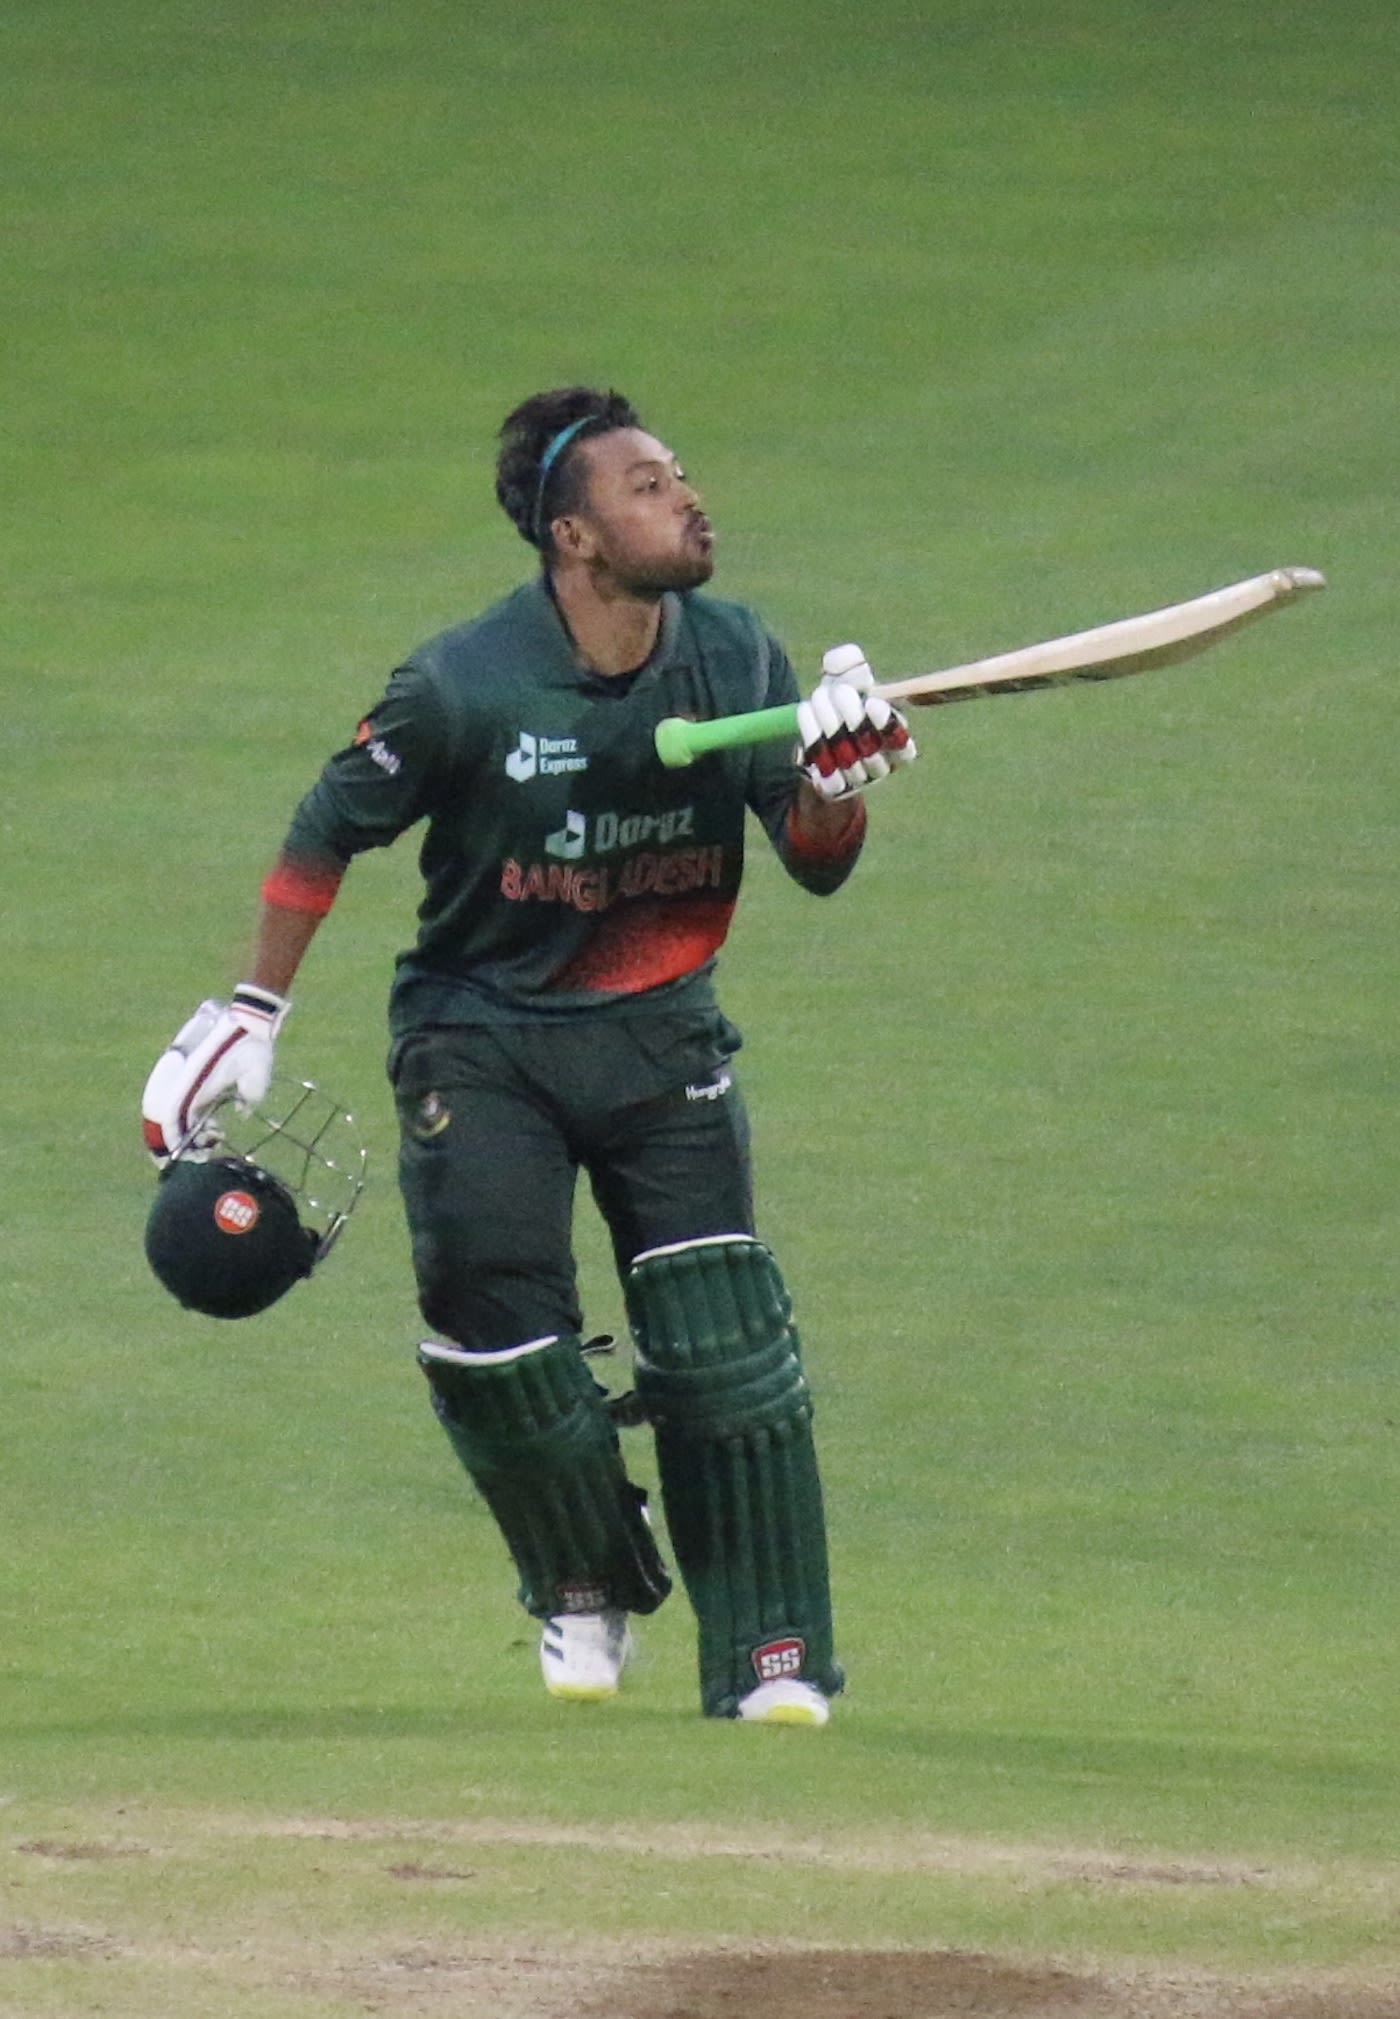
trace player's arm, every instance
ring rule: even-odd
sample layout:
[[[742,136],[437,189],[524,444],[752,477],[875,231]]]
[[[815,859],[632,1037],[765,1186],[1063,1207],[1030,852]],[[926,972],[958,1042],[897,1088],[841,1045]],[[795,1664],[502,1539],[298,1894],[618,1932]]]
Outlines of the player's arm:
[[[255,1107],[268,1092],[277,1037],[290,1007],[290,989],[315,933],[330,910],[349,862],[363,849],[387,845],[430,808],[448,745],[440,702],[430,680],[410,666],[396,673],[382,701],[360,724],[353,742],[331,758],[295,812],[286,840],[262,889],[251,968],[228,1000],[207,999],[179,1031],[149,1076],[142,1102],[144,1136],[149,1153],[162,1164],[192,1140],[199,1141],[202,1119],[225,1098]]]
[[[290,1006],[290,989],[309,945],[334,901],[345,866],[323,857],[301,856],[285,846],[263,886],[248,977],[238,984],[228,1002],[207,999],[181,1029],[153,1068],[142,1097],[143,1135],[149,1154],[162,1166],[191,1141],[213,1140],[217,1132],[200,1125],[211,1109],[230,1096],[246,1108],[256,1107],[266,1096],[273,1072],[275,1043]]]
[[[806,776],[800,776],[789,814],[789,830],[799,851],[820,855],[854,855],[864,836],[867,815],[863,800],[856,798],[841,800],[824,798]]]
[[[346,866],[333,858],[298,854],[286,845],[263,884],[255,929],[250,982],[280,997],[287,998],[299,968],[315,934],[334,903]]]

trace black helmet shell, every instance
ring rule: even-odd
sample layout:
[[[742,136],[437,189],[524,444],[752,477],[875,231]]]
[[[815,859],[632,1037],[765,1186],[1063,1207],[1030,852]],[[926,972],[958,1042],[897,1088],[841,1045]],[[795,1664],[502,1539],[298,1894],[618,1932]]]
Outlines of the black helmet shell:
[[[302,1225],[293,1194],[278,1178],[248,1159],[227,1155],[200,1160],[185,1158],[174,1160],[161,1175],[145,1229],[145,1253],[157,1278],[182,1305],[209,1316],[232,1319],[254,1315],[269,1307],[314,1268],[320,1241],[318,1234]]]

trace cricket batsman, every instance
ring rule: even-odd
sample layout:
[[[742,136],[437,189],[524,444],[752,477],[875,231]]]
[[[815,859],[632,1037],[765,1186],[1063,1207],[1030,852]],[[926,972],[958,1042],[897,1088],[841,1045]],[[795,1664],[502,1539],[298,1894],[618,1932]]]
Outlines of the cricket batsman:
[[[714,571],[713,529],[677,458],[618,393],[571,386],[527,398],[502,425],[495,495],[540,562],[534,578],[491,608],[414,650],[299,804],[263,888],[252,967],[201,1041],[151,1074],[144,1105],[148,1147],[166,1159],[220,1099],[261,1100],[297,971],[355,856],[421,824],[422,897],[415,943],[397,957],[389,1000],[390,1068],[400,1131],[399,1171],[421,1312],[433,1335],[418,1351],[436,1414],[514,1559],[522,1604],[540,1622],[542,1679],[552,1696],[585,1702],[615,1695],[633,1645],[629,1619],[658,1608],[671,1586],[640,1490],[627,1478],[613,1409],[588,1369],[573,1247],[573,1205],[582,1170],[608,1229],[636,1347],[636,1403],[653,1430],[669,1546],[697,1620],[700,1708],[707,1717],[822,1726],[844,1679],[834,1651],[824,1512],[799,1340],[779,1265],[755,1232],[748,1126],[732,1063],[741,1037],[716,1004],[714,971],[739,892],[750,810],[794,881],[820,898],[838,891],[856,863],[867,827],[864,791],[914,760],[914,743],[855,646],[835,647],[798,715],[799,743],[721,751],[682,771],[662,769],[652,739],[662,717],[711,718],[800,700],[789,658],[751,611],[703,592]]]

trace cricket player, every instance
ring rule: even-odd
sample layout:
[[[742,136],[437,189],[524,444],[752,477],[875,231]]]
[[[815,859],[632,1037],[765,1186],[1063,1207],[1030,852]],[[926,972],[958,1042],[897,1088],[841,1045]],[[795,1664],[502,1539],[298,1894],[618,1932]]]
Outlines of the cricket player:
[[[866,789],[915,758],[903,717],[878,695],[858,647],[836,647],[799,715],[800,742],[716,754],[681,772],[661,768],[652,737],[663,716],[707,718],[799,700],[785,651],[748,609],[702,593],[714,570],[713,528],[677,458],[618,393],[571,386],[529,397],[502,424],[496,480],[498,502],[540,561],[534,578],[482,614],[415,649],[301,802],[263,887],[252,970],[184,1065],[152,1075],[145,1105],[147,1142],[159,1160],[222,1098],[262,1099],[296,973],[355,856],[421,823],[423,894],[415,943],[397,959],[388,1008],[402,1188],[422,1316],[434,1335],[418,1351],[438,1418],[514,1558],[522,1603],[541,1623],[542,1678],[553,1696],[585,1702],[615,1695],[633,1645],[629,1617],[654,1611],[671,1587],[641,1492],[626,1476],[615,1413],[588,1368],[572,1241],[575,1182],[584,1171],[611,1239],[636,1348],[636,1400],[654,1434],[669,1545],[697,1619],[700,1709],[708,1717],[821,1726],[844,1680],[833,1646],[824,1514],[799,1342],[779,1265],[755,1232],[748,1131],[732,1061],[741,1039],[715,1002],[714,969],[739,893],[749,812],[797,884],[823,898],[844,884],[863,845]]]

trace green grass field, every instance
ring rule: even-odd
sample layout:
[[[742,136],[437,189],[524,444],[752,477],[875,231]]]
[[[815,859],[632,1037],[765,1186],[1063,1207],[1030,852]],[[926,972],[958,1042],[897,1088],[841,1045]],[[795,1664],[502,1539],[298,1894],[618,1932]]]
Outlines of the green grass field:
[[[0,16],[6,306],[4,1129],[0,1130],[0,2016],[329,2019],[370,2012],[711,2019],[756,2002],[774,2019],[1241,2012],[1294,2019],[1400,2012],[1400,1402],[1396,1372],[1400,1095],[1400,703],[1394,651],[1399,52],[1389,4],[931,0],[477,6],[33,0]],[[721,973],[757,1130],[763,1226],[794,1289],[818,1399],[848,1700],[823,1736],[709,1727],[695,1715],[691,1624],[679,1599],[652,1623],[628,1700],[593,1716],[546,1702],[500,1547],[425,1409],[382,1063],[384,988],[416,900],[412,844],[360,866],[304,972],[282,1056],[354,1103],[374,1159],[370,1197],[324,1277],[246,1326],[190,1319],[148,1277],[139,1240],[151,1188],[135,1117],[148,1064],[198,998],[239,978],[256,888],[294,800],[409,645],[509,587],[530,561],[490,499],[494,427],[524,392],[578,376],[620,384],[699,477],[722,539],[718,588],[758,605],[804,665],[853,635],[888,678],[1107,620],[1288,562],[1322,567],[1332,588],[1191,666],[1117,685],[923,717],[919,769],[878,797],[858,883],[818,908],[759,855]],[[579,1232],[592,1326],[622,1325],[598,1227]]]

